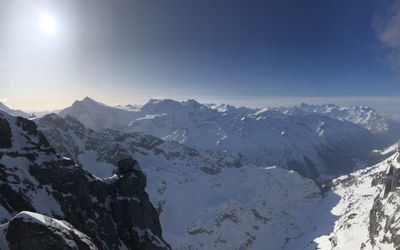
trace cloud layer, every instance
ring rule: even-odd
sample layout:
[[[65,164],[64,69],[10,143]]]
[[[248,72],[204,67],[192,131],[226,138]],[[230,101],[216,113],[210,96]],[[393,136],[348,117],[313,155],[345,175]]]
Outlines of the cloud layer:
[[[375,30],[377,36],[383,45],[385,49],[386,60],[394,71],[400,76],[400,0],[391,1],[384,11],[377,13],[374,19],[373,26]]]

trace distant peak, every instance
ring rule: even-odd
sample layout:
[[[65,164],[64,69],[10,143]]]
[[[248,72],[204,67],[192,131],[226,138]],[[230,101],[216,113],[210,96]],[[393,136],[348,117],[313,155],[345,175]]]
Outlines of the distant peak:
[[[335,104],[330,103],[326,104],[308,104],[304,102],[303,102],[298,106],[296,107],[299,107],[301,109],[313,109],[317,108],[330,109],[340,108]]]
[[[73,107],[75,105],[99,105],[108,106],[104,104],[96,101],[93,99],[89,97],[85,97],[85,98],[79,101],[80,100],[78,100],[73,103]]]
[[[171,99],[150,99],[142,108],[143,111],[147,111],[151,110],[153,112],[157,112],[176,109],[186,109],[184,110],[193,109],[199,109],[204,107],[209,108],[209,107],[205,105],[200,103],[193,99],[189,99],[185,101],[179,101]]]
[[[200,104],[200,103],[193,99],[188,99],[186,102],[190,104],[192,104],[196,105]]]
[[[155,104],[159,103],[163,101],[163,99],[152,98],[148,100],[150,101],[147,102],[147,104]]]
[[[375,111],[375,109],[369,106],[358,106],[359,109],[366,111]]]
[[[153,99],[153,98],[149,100],[144,106],[157,105],[172,104],[173,102],[173,104],[180,103],[176,101],[171,99]]]
[[[82,100],[82,102],[86,102],[97,103],[95,100],[87,96]]]
[[[303,101],[300,105],[300,107],[309,107],[310,105],[304,102]]]
[[[216,110],[220,112],[225,112],[230,111],[236,109],[236,107],[228,104],[224,104],[224,103],[219,105],[215,105],[212,107]]]

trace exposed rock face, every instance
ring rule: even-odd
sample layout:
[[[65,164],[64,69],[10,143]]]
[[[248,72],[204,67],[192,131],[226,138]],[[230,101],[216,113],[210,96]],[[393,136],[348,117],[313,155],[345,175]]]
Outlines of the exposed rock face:
[[[392,244],[395,249],[400,249],[400,224],[399,220],[400,208],[400,194],[398,189],[400,178],[400,156],[398,152],[388,161],[386,173],[381,173],[378,183],[380,182],[383,187],[375,198],[369,216],[369,234],[372,245],[377,246],[381,245],[383,243],[388,244]]]
[[[0,121],[0,148],[6,148],[11,147],[11,129],[7,121],[3,118],[1,118]]]
[[[95,177],[70,160],[56,155],[54,149],[50,148],[46,139],[36,128],[34,122],[21,118],[16,118],[0,112],[0,134],[12,133],[10,149],[0,149],[0,222],[5,223],[17,213],[24,211],[37,212],[48,216],[67,221],[75,228],[86,235],[93,246],[86,249],[118,249],[125,247],[129,249],[169,249],[168,245],[162,238],[162,234],[158,216],[145,191],[146,179],[134,159],[126,159],[121,162],[121,170],[119,174],[104,180]],[[67,235],[67,232],[60,232],[50,227],[45,230],[46,225],[41,225],[41,230],[47,233],[42,237],[49,237],[56,242],[60,241],[59,235]],[[9,222],[9,227],[19,230],[26,230],[27,237],[34,236],[28,231],[38,226],[21,223],[17,220]],[[68,246],[57,248],[52,248],[46,245],[35,249],[84,249],[86,248],[68,248]],[[11,249],[25,249],[14,246],[13,236],[8,236],[7,240],[10,245]],[[38,238],[36,244],[47,243],[46,238]],[[55,234],[49,236],[48,232]]]
[[[118,164],[118,174],[124,175],[136,172],[140,172],[138,168],[138,162],[135,160],[131,158],[127,158],[129,159],[125,159],[118,161],[117,166]]]

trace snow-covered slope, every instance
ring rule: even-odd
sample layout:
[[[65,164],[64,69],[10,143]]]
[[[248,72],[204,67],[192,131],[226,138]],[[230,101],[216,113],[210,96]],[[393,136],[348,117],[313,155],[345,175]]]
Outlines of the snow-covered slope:
[[[106,128],[111,128],[129,132],[141,132],[153,135],[167,141],[175,141],[198,150],[201,154],[211,158],[226,159],[234,159],[237,166],[252,164],[264,167],[274,165],[295,170],[305,176],[316,178],[322,175],[335,175],[349,171],[358,165],[361,161],[366,159],[372,149],[378,148],[382,145],[371,131],[361,126],[342,119],[338,119],[316,113],[307,112],[290,114],[276,110],[267,110],[244,108],[237,108],[227,105],[216,106],[201,104],[193,100],[181,102],[170,100],[151,100],[138,111],[130,111],[109,107],[87,98],[60,112],[61,116],[71,115],[83,123],[86,127],[100,130]]]
[[[20,110],[14,110],[10,108],[1,102],[0,103],[0,110],[1,110],[8,113],[9,114],[16,116],[19,116],[27,118],[30,116],[29,114],[24,112]]]
[[[332,189],[326,193],[319,206],[316,207],[316,211],[321,211],[310,218],[308,231],[304,228],[305,233],[287,245],[288,249],[298,249],[297,246],[306,246],[305,249],[400,249],[399,237],[400,227],[399,221],[400,203],[399,181],[400,173],[399,153],[397,145],[385,150],[390,156],[385,160],[378,164],[356,172],[336,178],[331,183]]]
[[[0,110],[0,224],[0,243],[1,249],[78,249],[67,247],[68,244],[81,244],[79,249],[170,249],[161,236],[161,228],[156,210],[151,204],[145,191],[146,178],[138,166],[136,161],[131,158],[120,159],[114,175],[107,179],[99,179],[74,162],[57,154],[42,133],[38,131],[34,122],[20,117],[14,117]],[[31,225],[46,216],[55,218],[58,220],[48,219],[38,227]],[[71,225],[56,225],[61,220],[68,221]],[[94,161],[85,163],[94,168],[98,164]],[[61,245],[54,248],[55,244],[49,241],[58,241]],[[18,232],[27,237],[18,238]],[[86,241],[86,234],[91,240]],[[93,243],[97,248],[90,247]]]
[[[279,249],[302,233],[302,229],[313,212],[313,208],[321,201],[321,192],[317,185],[310,179],[301,176],[295,172],[275,167],[261,168],[254,165],[246,165],[239,167],[216,159],[203,156],[197,150],[173,141],[164,141],[152,136],[136,133],[125,133],[109,130],[98,132],[84,128],[77,120],[71,117],[62,118],[55,115],[49,115],[39,120],[39,126],[50,141],[59,151],[81,162],[91,173],[105,177],[115,169],[114,160],[120,157],[132,156],[139,161],[149,181],[146,189],[153,203],[159,212],[165,239],[176,249]],[[84,162],[98,162],[95,169]]]

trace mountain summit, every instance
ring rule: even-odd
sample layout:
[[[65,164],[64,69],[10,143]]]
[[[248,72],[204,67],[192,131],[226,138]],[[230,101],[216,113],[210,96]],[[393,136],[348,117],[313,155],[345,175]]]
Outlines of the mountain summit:
[[[89,97],[85,97],[82,101],[75,101],[71,106],[60,111],[59,115],[63,117],[67,116],[67,115],[75,117],[83,123],[84,123],[86,127],[94,129],[100,131],[107,128],[119,129],[123,129],[130,122],[134,115],[134,113],[125,109],[118,108],[109,106],[96,101]]]

